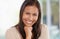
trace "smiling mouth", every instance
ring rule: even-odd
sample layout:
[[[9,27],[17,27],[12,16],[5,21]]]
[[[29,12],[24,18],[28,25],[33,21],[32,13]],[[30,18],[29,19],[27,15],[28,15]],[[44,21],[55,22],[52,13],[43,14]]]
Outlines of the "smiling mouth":
[[[26,21],[26,23],[31,24],[32,24],[32,21]]]

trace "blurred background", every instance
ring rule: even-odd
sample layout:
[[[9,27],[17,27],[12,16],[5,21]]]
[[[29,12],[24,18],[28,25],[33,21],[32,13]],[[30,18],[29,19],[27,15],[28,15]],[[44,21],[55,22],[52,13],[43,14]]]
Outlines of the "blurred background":
[[[8,29],[13,26],[17,24],[19,19],[19,11],[21,6],[24,1],[25,0],[0,0],[0,39],[6,39],[5,36],[5,34],[7,30]],[[60,31],[59,18],[59,2],[60,0],[39,0],[40,4],[41,4],[42,18],[41,22],[47,25],[49,29],[50,39],[60,39]]]

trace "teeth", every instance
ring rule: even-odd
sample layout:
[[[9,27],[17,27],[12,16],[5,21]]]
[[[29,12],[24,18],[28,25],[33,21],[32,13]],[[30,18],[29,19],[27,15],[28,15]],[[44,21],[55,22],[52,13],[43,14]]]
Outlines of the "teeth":
[[[28,21],[27,21],[27,23],[33,23]]]

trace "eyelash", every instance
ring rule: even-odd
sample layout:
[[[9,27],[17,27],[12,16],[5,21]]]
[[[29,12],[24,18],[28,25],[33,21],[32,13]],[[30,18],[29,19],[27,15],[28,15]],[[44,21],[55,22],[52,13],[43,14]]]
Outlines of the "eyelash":
[[[31,13],[27,13],[25,14],[29,14]]]
[[[33,16],[37,16],[37,14],[33,14]],[[31,13],[26,13],[28,15]]]
[[[37,14],[32,14],[35,16],[37,16]]]

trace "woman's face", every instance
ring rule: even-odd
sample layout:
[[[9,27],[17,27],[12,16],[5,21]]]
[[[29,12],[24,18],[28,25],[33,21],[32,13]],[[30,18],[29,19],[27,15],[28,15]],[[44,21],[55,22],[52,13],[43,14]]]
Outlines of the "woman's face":
[[[38,12],[39,14],[38,9],[36,6],[26,6],[24,10],[22,18],[23,22],[25,25],[26,26],[30,27],[31,26],[36,22],[38,18]]]

